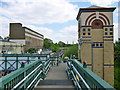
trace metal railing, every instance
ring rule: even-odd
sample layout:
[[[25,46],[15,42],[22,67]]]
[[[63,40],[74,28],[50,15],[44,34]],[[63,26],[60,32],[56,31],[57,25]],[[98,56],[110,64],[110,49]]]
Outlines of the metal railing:
[[[47,61],[37,60],[29,64],[22,68],[20,68],[17,70],[1,78],[0,79],[0,88],[3,89],[17,89],[15,90],[22,89],[32,89],[38,84],[41,79],[45,79],[47,74],[50,69],[51,64],[50,66],[50,64],[51,62],[49,58]]]
[[[1,67],[0,71],[4,71],[4,72],[17,70],[18,69],[21,67],[21,62],[24,61],[25,61],[26,64],[29,64],[34,61],[38,59],[45,60],[49,58],[51,56],[48,54],[0,54],[0,69]]]
[[[85,68],[83,64],[81,64],[78,60],[74,59],[70,60],[68,60],[67,63],[68,67],[67,72],[69,79],[73,80],[74,84],[78,90],[86,89],[90,90],[95,89],[96,90],[100,89],[103,90],[110,89],[114,90],[114,88],[98,76],[87,68]]]
[[[52,66],[57,65],[57,67],[60,61],[59,56],[52,56],[50,57]]]

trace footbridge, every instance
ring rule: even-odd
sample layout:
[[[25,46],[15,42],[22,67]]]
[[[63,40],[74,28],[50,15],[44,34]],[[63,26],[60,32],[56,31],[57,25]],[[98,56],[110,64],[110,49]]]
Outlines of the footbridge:
[[[102,90],[112,89],[114,90],[114,88],[98,76],[87,68],[87,64],[86,63],[82,64],[77,60],[75,59],[66,60],[68,61],[65,63],[63,63],[60,54],[56,56],[52,56],[47,54],[41,55],[35,54],[37,55],[15,55],[11,54],[13,55],[3,55],[3,56],[5,60],[2,60],[0,64],[1,70],[2,68],[1,72],[9,70],[7,71],[10,71],[11,69],[11,73],[5,75],[0,78],[0,88],[6,90],[6,89],[10,90],[11,89],[19,90],[33,89],[38,90],[36,89],[45,90],[50,89],[59,90],[57,89],[66,90],[68,89],[73,90],[80,90],[84,89],[93,90],[104,89]],[[16,59],[14,60],[10,59],[6,59],[9,57],[13,57]],[[14,64],[7,64],[10,63],[10,60],[14,61]],[[27,57],[27,59],[26,60],[22,57]],[[15,70],[12,71],[12,69],[13,69]],[[18,64],[19,62],[20,66]],[[24,61],[21,60],[23,59]],[[16,60],[17,58],[17,62]],[[10,65],[8,66],[6,65]],[[8,67],[12,67],[10,68]],[[33,59],[30,59],[31,58]]]

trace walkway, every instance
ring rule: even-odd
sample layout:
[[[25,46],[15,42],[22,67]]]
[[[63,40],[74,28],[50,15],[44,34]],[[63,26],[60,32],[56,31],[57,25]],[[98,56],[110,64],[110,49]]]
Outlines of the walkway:
[[[42,89],[46,90],[44,89],[51,89],[52,90],[52,89],[56,90],[61,89],[59,90],[64,90],[68,89],[71,90],[75,90],[75,86],[74,88],[72,81],[68,79],[66,71],[67,66],[66,63],[60,63],[59,66],[55,66],[51,67],[50,71],[48,73],[46,80],[44,80],[40,81],[40,82],[36,88],[37,90],[38,88],[42,90]]]

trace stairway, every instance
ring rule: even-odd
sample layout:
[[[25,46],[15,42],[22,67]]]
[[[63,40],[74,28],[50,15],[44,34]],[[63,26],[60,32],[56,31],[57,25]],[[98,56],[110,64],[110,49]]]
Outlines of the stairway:
[[[72,81],[68,79],[66,71],[67,67],[66,63],[60,63],[59,66],[55,66],[51,67],[51,68],[46,78],[46,80],[44,80],[40,81],[38,85],[35,89],[46,90],[75,90],[75,88]]]

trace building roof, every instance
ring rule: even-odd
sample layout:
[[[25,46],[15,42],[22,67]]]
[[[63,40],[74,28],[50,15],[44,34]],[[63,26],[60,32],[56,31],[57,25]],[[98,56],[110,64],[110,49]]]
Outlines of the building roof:
[[[117,8],[115,7],[102,7],[93,5],[87,8],[80,8],[76,19],[78,20],[82,12],[97,12],[95,11],[104,12],[112,12]]]
[[[108,7],[102,7],[94,5],[91,6],[87,8],[110,8]]]
[[[11,43],[17,43],[15,42],[3,40],[0,40],[0,42],[4,42]]]

